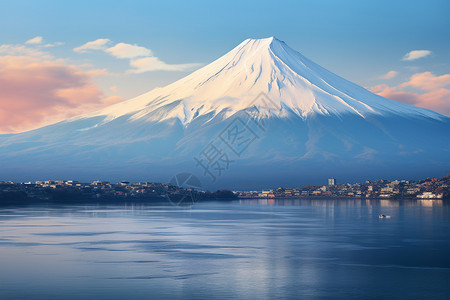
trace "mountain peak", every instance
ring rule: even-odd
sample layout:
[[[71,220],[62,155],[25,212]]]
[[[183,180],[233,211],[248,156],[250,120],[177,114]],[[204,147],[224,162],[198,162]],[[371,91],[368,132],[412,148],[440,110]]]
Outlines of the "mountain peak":
[[[169,119],[179,119],[185,126],[198,117],[208,114],[212,118],[219,114],[223,114],[225,118],[252,106],[255,98],[263,92],[281,109],[272,113],[278,117],[296,116],[302,118],[307,118],[315,114],[340,116],[344,114],[355,114],[363,118],[370,114],[393,114],[420,117],[424,116],[439,119],[443,116],[428,110],[386,99],[370,92],[365,89],[334,74],[308,59],[275,37],[259,39],[247,39],[222,57],[174,83],[162,88],[155,89],[141,96],[106,108],[96,113],[81,116],[81,118],[96,116],[106,116],[106,120],[112,120],[120,116],[128,115],[131,120],[144,118],[153,121],[161,121]]]
[[[246,51],[253,52],[260,50],[267,50],[275,47],[286,46],[286,44],[282,41],[273,36],[270,36],[272,37],[257,39],[250,39],[250,38],[245,40],[234,49],[246,49]]]
[[[277,43],[281,42],[280,40],[273,36],[266,38],[254,39],[250,38],[246,39],[243,43],[257,43],[269,45],[273,43]]]

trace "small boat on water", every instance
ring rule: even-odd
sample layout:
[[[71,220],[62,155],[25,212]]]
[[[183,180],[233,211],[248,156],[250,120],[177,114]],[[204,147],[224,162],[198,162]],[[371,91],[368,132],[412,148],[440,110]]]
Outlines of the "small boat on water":
[[[391,217],[388,215],[380,214],[379,217],[379,219],[388,219]]]

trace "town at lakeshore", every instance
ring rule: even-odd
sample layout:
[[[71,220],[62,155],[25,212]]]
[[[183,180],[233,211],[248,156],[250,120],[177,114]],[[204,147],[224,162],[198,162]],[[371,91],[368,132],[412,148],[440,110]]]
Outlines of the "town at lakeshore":
[[[133,200],[148,201],[154,201],[168,199],[181,199],[187,195],[192,200],[229,199],[278,199],[313,198],[317,199],[344,198],[369,199],[390,199],[394,200],[411,199],[425,199],[450,200],[450,173],[442,178],[428,178],[416,181],[404,180],[397,180],[391,181],[387,180],[367,181],[363,183],[347,184],[338,184],[334,178],[330,178],[327,185],[306,186],[301,188],[286,188],[266,189],[258,191],[235,191],[221,190],[214,192],[205,191],[191,188],[185,188],[163,183],[141,182],[132,183],[124,181],[116,183],[101,181],[95,181],[91,183],[83,183],[71,180],[50,180],[18,183],[10,181],[0,181],[0,204],[5,203],[11,204],[17,202],[62,201],[80,200],[87,201],[129,201]]]

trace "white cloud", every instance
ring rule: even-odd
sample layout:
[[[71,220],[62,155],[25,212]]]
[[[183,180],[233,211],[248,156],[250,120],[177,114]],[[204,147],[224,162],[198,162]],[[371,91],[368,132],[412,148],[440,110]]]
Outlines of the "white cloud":
[[[409,52],[401,59],[405,61],[410,61],[425,57],[431,54],[432,52],[428,50],[414,50]]]
[[[129,74],[133,73],[135,74],[153,71],[165,70],[166,71],[182,71],[201,65],[196,63],[184,64],[168,64],[162,61],[157,57],[155,57],[150,49],[140,46],[136,44],[118,43],[111,47],[107,45],[113,41],[106,39],[97,39],[97,40],[89,42],[79,47],[72,49],[76,52],[82,53],[91,50],[99,50],[109,54],[115,58],[124,59],[129,59],[129,63],[132,68],[126,72]]]
[[[390,71],[383,75],[378,78],[380,79],[391,79],[397,76],[398,74],[398,72],[393,70]]]
[[[113,56],[117,58],[126,58],[130,59],[132,58],[141,57],[152,56],[152,51],[144,47],[139,46],[135,44],[133,45],[125,43],[119,43],[114,46],[105,50],[105,52],[106,52]]]
[[[5,45],[0,45],[0,55],[5,56],[28,56],[38,58],[50,59],[51,55],[47,52],[45,52],[32,48],[22,45],[17,45],[3,44]]]
[[[183,71],[200,65],[196,63],[186,64],[168,64],[160,60],[156,57],[146,57],[142,58],[136,59],[130,61],[130,66],[135,69],[128,70],[127,73],[142,73],[150,71],[166,70],[167,71]]]
[[[73,49],[74,52],[84,53],[90,50],[105,50],[108,46],[106,45],[112,42],[108,39],[96,39],[98,40],[88,42],[80,46]]]
[[[40,36],[37,36],[25,42],[25,44],[41,44],[43,40],[44,39]]]
[[[49,43],[42,46],[46,48],[58,46],[65,44],[62,42],[56,42],[54,43]]]

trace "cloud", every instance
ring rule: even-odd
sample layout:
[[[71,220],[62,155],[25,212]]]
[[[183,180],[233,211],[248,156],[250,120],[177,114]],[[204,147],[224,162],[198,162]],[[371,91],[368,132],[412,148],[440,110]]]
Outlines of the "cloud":
[[[57,42],[53,43],[49,43],[42,46],[48,48],[50,47],[53,47],[62,45],[65,43],[60,42]]]
[[[450,116],[450,74],[445,74],[440,76],[436,76],[430,72],[425,72],[412,75],[409,80],[396,86],[391,87],[385,84],[375,86],[368,88],[373,92],[386,98],[413,105],[433,110],[444,115]]]
[[[422,73],[418,73],[413,75],[408,82],[403,83],[400,87],[411,87],[422,90],[426,91],[430,91],[445,87],[450,85],[450,74],[445,74],[440,76],[436,76],[430,72],[424,72]]]
[[[391,79],[397,76],[398,74],[398,72],[393,70],[390,71],[383,75],[378,78],[380,79]]]
[[[98,40],[88,42],[80,46],[73,49],[74,52],[83,53],[87,52],[90,50],[103,50],[107,49],[109,43],[111,43],[112,42],[108,39],[104,38],[100,39],[96,39]]]
[[[49,43],[42,45],[43,41],[43,37],[41,36],[37,36],[25,42],[25,45],[34,45],[36,46],[48,48],[51,47],[63,45],[63,43],[61,42]]]
[[[47,59],[52,59],[51,55],[47,52],[42,51],[22,45],[17,45],[3,44],[5,45],[0,45],[0,55],[19,56],[25,56],[38,58]]]
[[[41,44],[43,40],[44,39],[40,36],[37,36],[25,42],[25,44]]]
[[[103,93],[92,81],[94,75],[103,72],[94,70],[86,71],[81,69],[77,66],[65,64],[61,62],[52,60],[43,60],[37,57],[17,56],[0,56],[0,132],[5,133],[25,131],[63,120],[70,117],[104,107],[123,99],[119,97],[106,97]]]
[[[130,66],[134,68],[127,71],[127,73],[141,73],[151,71],[165,70],[168,71],[183,71],[200,65],[196,63],[186,64],[168,64],[160,60],[156,57],[145,57],[143,58],[135,59],[130,61]]]
[[[402,60],[407,61],[412,61],[421,58],[425,57],[431,54],[432,52],[428,50],[415,50],[408,52],[402,59]]]
[[[132,58],[141,57],[152,56],[152,51],[144,47],[139,46],[135,44],[133,45],[125,43],[119,43],[114,46],[105,50],[105,52],[106,52],[115,57],[118,58],[124,59],[125,58],[131,59]]]
[[[136,74],[153,71],[182,71],[201,65],[197,63],[183,64],[169,64],[162,61],[157,57],[153,55],[152,51],[150,49],[134,44],[120,43],[108,48],[106,45],[111,42],[109,39],[99,39],[95,41],[89,42],[79,47],[72,49],[76,52],[84,53],[88,50],[100,50],[113,56],[120,59],[129,59],[129,63],[132,68],[125,73],[130,74]]]

